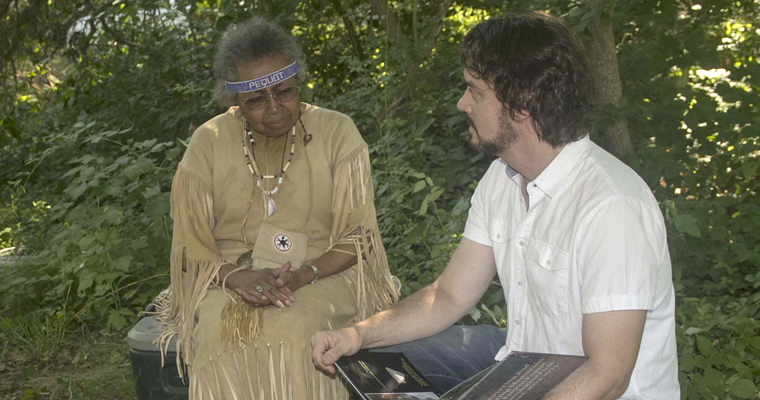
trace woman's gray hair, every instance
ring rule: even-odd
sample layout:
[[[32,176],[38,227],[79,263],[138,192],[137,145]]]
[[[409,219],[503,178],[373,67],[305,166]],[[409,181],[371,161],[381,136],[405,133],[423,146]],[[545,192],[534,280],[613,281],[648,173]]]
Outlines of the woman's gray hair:
[[[303,51],[294,36],[278,25],[256,15],[245,22],[234,25],[227,29],[218,43],[214,60],[213,67],[216,84],[214,94],[215,101],[222,107],[227,107],[237,104],[235,93],[225,89],[225,81],[237,81],[235,70],[236,66],[270,56],[283,56],[288,64],[297,61],[299,66],[297,77],[300,81],[304,80],[306,68]]]

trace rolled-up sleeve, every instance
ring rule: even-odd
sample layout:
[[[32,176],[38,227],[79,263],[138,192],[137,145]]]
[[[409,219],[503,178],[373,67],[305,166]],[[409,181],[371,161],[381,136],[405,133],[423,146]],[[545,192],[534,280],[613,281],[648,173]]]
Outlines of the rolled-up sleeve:
[[[635,198],[618,196],[600,205],[588,216],[579,233],[578,269],[581,291],[580,295],[583,314],[621,310],[649,310],[653,308],[657,277],[666,253],[665,248],[666,238],[659,210]]]

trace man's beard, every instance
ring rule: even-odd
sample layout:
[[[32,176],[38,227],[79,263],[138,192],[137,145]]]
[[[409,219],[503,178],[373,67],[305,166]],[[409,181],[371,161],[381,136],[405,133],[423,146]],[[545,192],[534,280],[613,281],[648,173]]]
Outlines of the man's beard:
[[[481,138],[473,122],[469,116],[467,118],[468,124],[472,127],[475,132],[472,136],[477,136],[477,141],[470,140],[470,144],[473,150],[494,156],[498,156],[509,148],[513,144],[517,137],[517,134],[513,126],[509,121],[510,119],[507,112],[503,111],[499,117],[499,129],[495,138],[491,140],[485,140]]]

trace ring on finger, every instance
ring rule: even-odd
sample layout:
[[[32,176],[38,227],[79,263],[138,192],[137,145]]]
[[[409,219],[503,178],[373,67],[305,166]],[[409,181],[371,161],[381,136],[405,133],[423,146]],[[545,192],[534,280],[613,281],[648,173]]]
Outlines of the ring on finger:
[[[264,289],[261,285],[257,285],[255,288],[256,292],[261,293],[265,292],[264,291]]]

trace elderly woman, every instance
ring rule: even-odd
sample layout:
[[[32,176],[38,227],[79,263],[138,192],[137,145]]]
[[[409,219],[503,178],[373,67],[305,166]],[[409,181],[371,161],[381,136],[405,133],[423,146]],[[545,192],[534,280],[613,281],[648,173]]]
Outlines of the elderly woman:
[[[349,325],[391,305],[397,297],[377,228],[367,147],[350,117],[299,101],[299,86],[305,70],[303,54],[293,37],[281,28],[258,17],[228,30],[217,47],[214,70],[218,79],[217,100],[225,106],[234,105],[196,130],[173,179],[171,200],[174,229],[171,256],[171,294],[159,307],[159,318],[166,327],[161,337],[164,350],[169,338],[178,334],[189,377],[190,399],[348,399],[347,391],[336,378],[320,373],[312,366],[310,338],[314,332]]]

